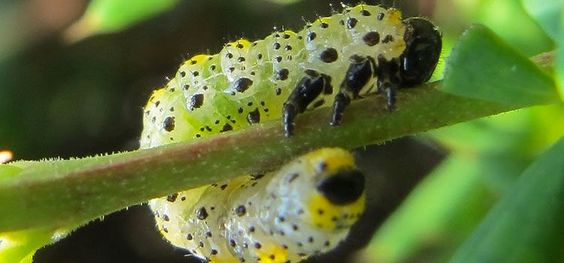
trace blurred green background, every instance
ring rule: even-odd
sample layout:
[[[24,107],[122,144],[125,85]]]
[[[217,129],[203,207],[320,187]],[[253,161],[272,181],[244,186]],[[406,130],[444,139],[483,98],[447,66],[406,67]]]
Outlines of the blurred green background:
[[[217,53],[225,42],[241,37],[257,39],[269,34],[274,26],[300,30],[303,26],[302,18],[311,20],[331,13],[330,2],[338,10],[341,2],[354,4],[358,1],[267,1],[257,0],[233,1],[205,0],[163,1],[162,7],[154,8],[155,13],[132,18],[125,14],[98,31],[105,33],[70,42],[69,27],[81,17],[89,3],[77,0],[48,0],[4,1],[0,2],[0,148],[13,151],[16,159],[67,158],[136,149],[141,127],[142,107],[153,89],[165,83],[166,76],[172,76],[183,59],[202,52]],[[442,129],[414,138],[406,138],[382,145],[368,146],[356,151],[361,165],[368,174],[369,209],[345,246],[322,258],[313,258],[311,262],[352,262],[354,257],[359,262],[441,262],[446,260],[474,228],[493,204],[539,153],[564,132],[564,109],[560,106],[532,108]],[[155,230],[149,210],[143,206],[136,206],[79,229],[67,238],[38,252],[36,262],[187,262],[186,252],[168,246]],[[420,0],[416,1],[376,1],[376,4],[399,7],[405,16],[423,15],[431,17],[442,29],[445,46],[443,56],[447,56],[455,40],[470,23],[484,23],[515,48],[529,56],[554,49],[555,44],[542,30],[538,23],[529,17],[518,0]],[[433,78],[440,79],[442,71],[441,66]],[[359,253],[354,252],[365,246],[369,248]],[[83,34],[73,32],[72,38]]]

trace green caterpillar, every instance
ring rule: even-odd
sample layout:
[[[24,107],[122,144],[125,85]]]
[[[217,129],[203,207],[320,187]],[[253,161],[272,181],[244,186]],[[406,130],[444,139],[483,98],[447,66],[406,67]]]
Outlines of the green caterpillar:
[[[144,112],[144,128],[140,140],[141,148],[149,148],[176,142],[188,141],[242,128],[262,122],[281,118],[286,136],[293,135],[295,117],[306,110],[332,105],[331,125],[340,125],[346,107],[352,100],[374,93],[384,93],[387,98],[387,108],[392,109],[395,103],[396,88],[413,86],[429,79],[437,63],[441,47],[440,33],[432,23],[422,18],[402,19],[399,10],[361,4],[353,7],[344,6],[343,11],[307,24],[300,32],[287,31],[275,32],[263,39],[252,42],[242,39],[226,44],[218,54],[194,56],[183,63],[174,77],[162,88],[155,91],[150,98]],[[258,258],[262,262],[295,262],[316,253],[326,251],[336,245],[334,241],[342,239],[356,218],[337,224],[340,230],[312,227],[309,219],[294,215],[288,223],[304,231],[292,233],[291,229],[284,229],[285,237],[275,234],[281,220],[271,216],[280,212],[272,207],[304,207],[302,212],[309,215],[316,214],[315,206],[310,205],[314,196],[324,196],[316,190],[316,181],[295,181],[284,180],[295,173],[318,179],[320,175],[311,163],[338,163],[332,156],[353,160],[348,154],[320,150],[295,161],[309,164],[298,165],[294,162],[256,182],[249,175],[225,183],[197,188],[150,201],[159,229],[172,244],[188,249],[196,255],[211,261],[224,262],[255,262]],[[362,199],[356,190],[354,213],[344,212],[350,204],[342,204],[325,199],[323,207],[339,210],[335,214],[360,215]],[[234,202],[247,200],[255,205],[252,216],[238,217]],[[339,175],[343,171],[354,171],[354,161],[348,161],[342,168],[330,170],[329,175]],[[270,199],[268,193],[287,191],[296,193],[275,202]],[[314,241],[306,247],[303,239],[312,236]],[[211,206],[215,209],[212,222],[201,218],[212,215]]]

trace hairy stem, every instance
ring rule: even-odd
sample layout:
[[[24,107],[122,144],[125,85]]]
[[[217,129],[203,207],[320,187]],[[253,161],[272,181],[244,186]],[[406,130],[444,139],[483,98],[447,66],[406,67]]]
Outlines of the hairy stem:
[[[350,149],[372,143],[378,143],[410,134],[414,134],[449,125],[513,110],[518,107],[451,95],[440,91],[441,81],[399,91],[397,109],[390,113],[384,109],[385,101],[382,96],[372,96],[352,103],[345,114],[341,128],[329,126],[330,109],[326,108],[309,112],[298,118],[294,137],[285,139],[280,121],[266,123],[246,129],[192,142],[180,143],[156,148],[81,159],[31,162],[16,162],[0,167],[0,232],[43,226],[48,223],[54,226],[63,226],[83,223],[117,210],[177,191],[227,179],[250,172],[260,172],[273,169],[292,157],[316,148],[334,146]],[[551,63],[552,59],[544,59],[539,61],[541,68]]]

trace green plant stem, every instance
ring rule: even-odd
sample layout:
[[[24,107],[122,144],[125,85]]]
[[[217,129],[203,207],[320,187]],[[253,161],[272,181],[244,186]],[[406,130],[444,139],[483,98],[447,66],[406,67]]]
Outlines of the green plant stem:
[[[350,149],[372,143],[378,143],[410,134],[415,134],[436,128],[516,109],[516,107],[451,95],[438,90],[442,82],[434,82],[399,92],[397,110],[393,112],[384,111],[385,102],[383,96],[374,96],[356,101],[347,109],[342,127],[333,127],[328,124],[330,109],[326,108],[306,113],[297,120],[296,136],[285,139],[279,121],[266,123],[243,130],[196,141],[171,145],[144,150],[71,160],[53,160],[37,162],[17,162],[0,166],[0,232],[43,226],[47,222],[56,227],[84,223],[114,211],[157,197],[182,190],[227,179],[247,173],[269,170],[280,165],[292,157],[319,147],[336,146]],[[14,166],[23,167],[21,172],[14,174]]]

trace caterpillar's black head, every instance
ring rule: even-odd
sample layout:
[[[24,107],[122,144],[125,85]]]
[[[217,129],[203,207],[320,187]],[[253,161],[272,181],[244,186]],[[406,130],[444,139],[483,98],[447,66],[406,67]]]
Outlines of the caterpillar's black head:
[[[437,28],[429,21],[423,18],[417,17],[405,19],[406,31],[404,37],[406,44],[406,49],[400,57],[401,66],[400,71],[402,86],[411,86],[419,84],[429,80],[437,64],[440,55],[442,44],[441,35]]]

